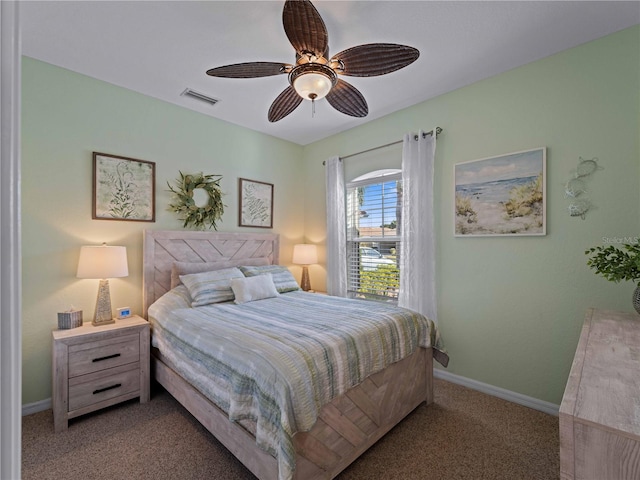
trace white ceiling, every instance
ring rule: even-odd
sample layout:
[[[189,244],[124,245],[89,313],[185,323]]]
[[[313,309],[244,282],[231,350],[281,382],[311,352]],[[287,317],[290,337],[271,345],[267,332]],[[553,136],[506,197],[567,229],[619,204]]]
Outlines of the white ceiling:
[[[23,53],[28,56],[267,134],[304,145],[455,89],[631,26],[640,23],[640,2],[588,1],[518,1],[504,2],[482,1],[313,1],[328,28],[330,52],[336,53],[354,45],[377,42],[401,43],[418,48],[421,54],[417,61],[404,69],[384,76],[365,78],[345,78],[362,92],[369,104],[369,115],[361,120],[336,112],[325,100],[317,101],[315,117],[311,117],[311,105],[307,100],[294,112],[277,123],[268,123],[267,112],[271,103],[287,85],[286,75],[250,79],[213,78],[204,74],[209,68],[234,63],[253,61],[295,62],[294,52],[282,28],[282,1],[236,1],[23,1],[20,6]],[[181,95],[187,87],[221,100],[214,107]]]

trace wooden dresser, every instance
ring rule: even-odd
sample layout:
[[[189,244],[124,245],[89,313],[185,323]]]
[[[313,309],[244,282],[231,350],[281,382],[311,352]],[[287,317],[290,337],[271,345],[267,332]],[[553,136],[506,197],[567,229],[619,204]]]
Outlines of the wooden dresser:
[[[584,479],[597,480],[640,479],[640,316],[636,314],[588,309],[559,412],[560,444],[560,473],[563,480]]]

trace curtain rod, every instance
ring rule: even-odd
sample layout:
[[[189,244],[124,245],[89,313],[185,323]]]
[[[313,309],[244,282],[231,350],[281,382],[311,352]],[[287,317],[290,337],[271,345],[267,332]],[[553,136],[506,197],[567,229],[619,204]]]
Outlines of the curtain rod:
[[[393,142],[378,146],[365,150],[340,157],[340,160],[344,160],[351,157],[366,153],[401,143],[403,142],[403,140],[399,140]],[[427,132],[423,132],[423,138],[433,135],[433,130]],[[442,133],[443,129],[440,127],[435,127],[436,136]],[[414,139],[418,141],[418,135],[414,135]],[[327,161],[323,161],[323,165],[325,165]]]

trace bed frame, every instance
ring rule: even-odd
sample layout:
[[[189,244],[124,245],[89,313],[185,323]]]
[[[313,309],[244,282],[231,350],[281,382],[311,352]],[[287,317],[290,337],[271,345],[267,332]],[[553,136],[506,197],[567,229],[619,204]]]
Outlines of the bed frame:
[[[429,405],[433,400],[433,353],[431,348],[419,348],[414,354],[369,377],[363,382],[323,407],[318,420],[310,432],[298,432],[293,438],[296,452],[295,480],[333,479],[343,470],[424,401]],[[148,231],[144,232],[143,309],[145,318],[149,306],[170,288],[170,275],[173,262],[210,262],[261,257],[269,259],[270,263],[277,264],[279,257],[279,236],[275,234],[178,231]],[[167,365],[157,351],[152,351],[152,372],[155,379],[170,393],[260,480],[276,480],[278,476],[277,460],[256,446],[254,437],[243,427],[228,420],[227,415]]]

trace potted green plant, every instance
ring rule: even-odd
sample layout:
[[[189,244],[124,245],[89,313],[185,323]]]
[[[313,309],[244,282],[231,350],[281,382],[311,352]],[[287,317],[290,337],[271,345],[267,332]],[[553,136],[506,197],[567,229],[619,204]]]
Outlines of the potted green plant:
[[[636,287],[633,294],[632,301],[635,310],[640,314],[640,244],[636,242],[637,243],[625,244],[619,247],[613,245],[593,247],[585,251],[585,254],[590,256],[587,265],[596,271],[595,273],[601,275],[608,280],[617,283],[621,281],[632,281],[636,283]]]

